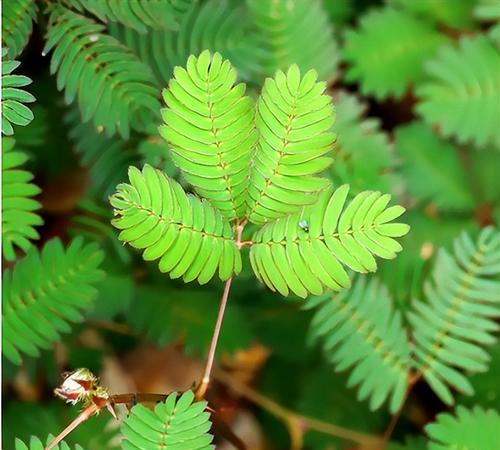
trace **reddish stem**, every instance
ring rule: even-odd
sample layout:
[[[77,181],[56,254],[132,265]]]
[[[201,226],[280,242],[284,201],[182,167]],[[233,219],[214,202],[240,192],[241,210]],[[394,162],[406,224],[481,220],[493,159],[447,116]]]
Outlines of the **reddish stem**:
[[[93,403],[82,411],[78,417],[74,420],[58,435],[54,438],[52,442],[45,447],[45,450],[50,450],[56,446],[59,443],[68,435],[81,424],[87,420],[93,415],[99,411],[104,405],[101,407],[94,403]]]
[[[232,275],[226,282],[220,305],[217,319],[215,327],[210,346],[204,373],[201,383],[196,392],[196,397],[199,399],[203,398],[205,394],[209,384],[217,345],[227,302],[232,281]]]
[[[209,384],[219,336],[220,334],[222,323],[233,277],[231,276],[226,282],[220,304],[217,319],[208,354],[203,377],[201,382],[196,392],[196,397],[198,400],[203,398],[207,390]],[[236,224],[236,244],[239,250],[242,244],[241,239],[244,228],[246,224],[246,221],[238,222]]]

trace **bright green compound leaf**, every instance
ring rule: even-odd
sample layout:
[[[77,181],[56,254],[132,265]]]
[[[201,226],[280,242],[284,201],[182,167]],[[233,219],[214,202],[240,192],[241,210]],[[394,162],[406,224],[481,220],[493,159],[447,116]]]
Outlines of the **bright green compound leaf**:
[[[415,122],[411,124],[397,129],[395,135],[395,145],[397,152],[403,160],[402,171],[406,186],[410,194],[416,198],[433,202],[438,209],[446,211],[469,211],[474,208],[475,202],[471,192],[469,179],[455,146],[440,139],[425,123]]]
[[[38,437],[32,436],[28,445],[16,438],[15,446],[15,450],[44,450],[45,446],[42,443]],[[53,450],[83,450],[82,446],[76,445],[74,449],[64,442],[61,443],[54,447],[53,446]],[[52,441],[53,437],[49,436],[46,441],[47,445]]]
[[[311,69],[316,70],[320,78],[326,80],[333,80],[337,75],[337,67],[339,60],[339,53],[328,16],[320,0],[246,0],[247,4],[258,32],[253,38],[253,46],[262,50],[258,62],[262,65],[265,76],[273,76],[277,69],[286,70],[291,64],[297,64],[301,71],[305,72]]]
[[[401,313],[393,311],[392,300],[386,287],[373,278],[367,282],[365,278],[360,277],[356,279],[352,288],[335,295],[329,294],[308,300],[305,305],[306,309],[316,308],[310,327],[311,336],[315,339],[320,339],[323,344],[323,351],[327,360],[334,365],[337,371],[353,369],[346,385],[351,386],[359,385],[358,400],[370,399],[370,410],[378,409],[390,396],[390,410],[393,414],[400,408],[404,401],[409,379],[411,363],[410,356],[410,347],[406,332],[402,325]]]
[[[438,415],[436,421],[426,426],[425,429],[430,438],[428,445],[428,450],[446,450],[450,449],[465,450],[497,450],[500,439],[500,416],[497,411],[490,409],[486,410],[476,406],[474,409],[467,409],[462,406],[458,406],[454,414],[444,413]]]
[[[38,356],[40,348],[45,349],[50,348],[53,343],[60,340],[60,333],[68,333],[71,329],[70,322],[82,322],[84,312],[90,309],[97,292],[94,286],[105,275],[99,268],[104,255],[95,244],[83,244],[82,239],[76,238],[65,250],[59,239],[50,240],[41,251],[33,247],[24,259],[17,263],[12,271],[6,270],[3,275],[3,300],[2,319],[3,323],[2,352],[8,359],[16,364],[21,364],[21,352],[31,356]]]
[[[438,47],[447,41],[434,27],[407,14],[390,8],[385,8],[371,11],[360,19],[360,24],[358,28],[349,30],[345,33],[345,45],[343,49],[343,57],[349,65],[345,78],[349,82],[360,82],[361,92],[366,95],[372,95],[378,99],[382,99],[388,96],[402,97],[411,84],[421,81],[424,77],[424,71],[423,64],[426,59],[434,54]]]
[[[2,102],[2,134],[7,135],[11,135],[15,133],[12,125],[27,126],[33,119],[33,113],[24,103],[30,103],[35,101],[35,97],[31,94],[20,88],[31,84],[31,79],[22,75],[15,75],[11,73],[21,64],[18,61],[6,60],[8,49],[2,49],[2,87],[1,92]]]
[[[214,437],[208,433],[211,427],[210,414],[206,411],[207,405],[206,401],[194,402],[194,395],[192,391],[187,391],[182,394],[171,393],[163,403],[158,403],[153,412],[141,404],[133,407],[129,416],[123,421],[121,429],[124,438],[122,445],[122,450],[136,450],[168,448],[183,450],[193,449],[200,450],[211,450],[216,448],[211,443]]]
[[[406,235],[409,230],[408,225],[391,222],[405,211],[402,206],[392,206],[386,209],[391,197],[387,194],[383,195],[379,192],[366,191],[355,196],[353,200],[346,204],[349,188],[346,184],[334,191],[330,188],[322,193],[317,203],[296,213],[267,224],[254,234],[250,251],[250,260],[254,271],[258,278],[272,290],[277,291],[286,296],[291,291],[302,298],[310,294],[321,295],[325,286],[336,291],[349,287],[351,283],[344,266],[361,273],[377,271],[377,264],[373,255],[386,259],[393,259],[402,248],[394,238]]]
[[[39,188],[31,182],[33,175],[29,172],[21,169],[22,164],[27,160],[27,156],[22,152],[14,150],[15,141],[11,138],[2,138],[2,252],[5,259],[10,261],[16,258],[15,246],[26,252],[32,245],[31,240],[38,239],[39,235],[34,227],[43,224],[43,219],[35,212],[41,207],[40,203],[32,198],[40,192]]]
[[[500,96],[500,53],[493,43],[483,34],[472,37],[463,37],[457,46],[447,46],[441,49],[436,57],[426,63],[426,69],[430,78],[417,88],[417,95],[422,99],[415,108],[427,123],[438,126],[444,136],[454,136],[461,143],[471,142],[478,147],[483,147],[492,142],[500,150],[500,133],[498,133],[498,100]]]
[[[215,274],[217,270],[222,281],[241,271],[241,254],[234,240],[231,226],[221,213],[208,202],[190,194],[186,194],[179,183],[169,178],[162,172],[146,165],[141,172],[133,166],[129,170],[130,184],[119,184],[116,192],[110,199],[116,217],[111,223],[121,231],[119,239],[130,244],[132,247],[144,250],[143,257],[146,261],[159,260],[159,268],[161,272],[168,273],[173,279],[182,277],[185,282],[197,279],[200,284],[207,283]]]
[[[9,0],[2,3],[2,9],[1,13],[2,19],[2,47],[8,48],[8,56],[13,58],[20,54],[28,42],[33,26],[33,21],[36,17],[38,9],[36,2],[32,0]]]
[[[301,77],[299,67],[293,64],[286,74],[279,70],[273,79],[267,78],[257,103],[256,122],[259,138],[253,158],[248,198],[248,207],[247,216],[251,222],[261,224],[297,211],[303,206],[312,204],[317,200],[319,192],[329,186],[330,182],[326,179],[315,176],[329,167],[333,161],[331,157],[335,134],[330,131],[335,119],[334,111],[330,96],[324,94],[326,83],[317,82],[317,73],[311,70]]]
[[[474,243],[465,232],[455,240],[453,256],[441,248],[438,255],[431,278],[423,289],[429,303],[419,301],[414,303],[414,311],[408,315],[412,326],[415,345],[416,367],[439,397],[447,404],[453,404],[454,399],[449,386],[465,394],[471,395],[473,391],[470,381],[462,371],[473,372],[483,372],[488,370],[489,356],[483,347],[493,344],[496,340],[492,333],[498,330],[497,320],[500,316],[500,234],[497,228],[489,227],[482,230]]]
[[[257,138],[254,122],[253,103],[249,97],[244,96],[245,84],[234,85],[237,75],[230,62],[217,53],[212,56],[208,50],[196,57],[190,55],[185,68],[177,67],[174,71],[174,75],[163,95],[167,108],[161,111],[165,124],[160,127],[160,133],[171,146],[173,161],[182,171],[187,181],[204,197],[220,210],[227,219],[242,218],[245,214],[251,153]]]

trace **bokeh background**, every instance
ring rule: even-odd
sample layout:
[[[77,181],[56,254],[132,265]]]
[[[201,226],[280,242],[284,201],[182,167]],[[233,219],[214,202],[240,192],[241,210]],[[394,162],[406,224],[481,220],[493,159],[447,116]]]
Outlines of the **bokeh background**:
[[[109,20],[103,32],[117,38],[151,68],[158,92],[169,82],[174,65],[183,65],[189,54],[208,48],[230,58],[252,96],[256,96],[264,78],[296,62],[302,70],[314,68],[327,84],[337,111],[335,162],[326,175],[337,185],[350,183],[353,194],[368,189],[391,193],[395,201],[408,208],[403,220],[413,228],[402,241],[404,250],[395,261],[382,262],[375,277],[388,288],[388,294],[396,309],[406,311],[414,298],[424,299],[423,288],[440,247],[449,248],[460,232],[476,233],[482,227],[500,222],[500,85],[500,6],[496,0],[199,0],[184,15],[177,30],[140,30]],[[83,123],[76,104],[67,105],[50,70],[51,55],[43,55],[48,19],[45,2],[3,1],[3,45],[27,27],[26,40],[14,55],[22,63],[18,71],[34,80],[26,89],[37,98],[31,106],[35,118],[27,127],[15,127],[15,146],[29,157],[24,167],[34,174],[43,225],[37,228],[41,238],[33,244],[39,247],[56,236],[66,242],[77,235],[96,243],[105,250],[105,278],[99,285],[93,309],[52,347],[37,358],[25,357],[20,367],[3,358],[3,448],[12,449],[14,439],[59,432],[78,411],[52,397],[62,371],[87,366],[114,392],[165,392],[188,389],[199,379],[216,316],[223,283],[215,279],[204,287],[171,281],[132,249],[122,246],[109,222],[113,214],[106,198],[126,176],[127,166],[149,163],[178,178],[179,174],[169,159],[168,148],[156,131],[157,117],[126,139],[119,135],[107,136],[89,122]],[[309,330],[312,311],[303,309],[304,301],[275,295],[256,281],[248,263],[234,283],[217,354],[218,364],[242,383],[284,406],[302,414],[362,432],[382,434],[391,419],[385,407],[370,412],[367,402],[356,399],[356,390],[346,387],[347,373],[336,373]],[[253,449],[286,449],[290,444],[288,431],[284,424],[254,403],[233,392],[227,380],[216,380],[208,395],[209,402]],[[422,429],[437,413],[448,409],[424,383],[416,384],[393,435],[393,449],[426,449]],[[458,403],[499,408],[500,346],[496,343],[488,349],[492,359],[489,372],[469,378],[476,392],[473,397],[459,396]],[[75,430],[68,440],[93,450],[117,448],[117,428],[106,413]],[[352,443],[311,431],[305,435],[305,448],[313,450],[352,449]],[[11,12],[22,5],[34,13],[35,22],[21,14],[13,21]],[[16,260],[3,262],[4,270],[12,269]],[[99,21],[89,12],[80,13]],[[60,1],[70,7],[71,0]]]

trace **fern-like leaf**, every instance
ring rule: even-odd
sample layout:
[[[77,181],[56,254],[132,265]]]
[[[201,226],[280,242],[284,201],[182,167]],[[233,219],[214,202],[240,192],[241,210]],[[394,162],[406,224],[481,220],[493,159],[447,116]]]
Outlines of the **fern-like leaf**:
[[[109,208],[90,196],[79,201],[77,205],[78,209],[73,216],[71,228],[68,230],[70,235],[76,237],[80,235],[87,239],[97,243],[106,253],[108,257],[112,257],[112,254],[117,256],[122,262],[126,264],[130,262],[131,256],[129,249],[123,246],[116,238],[116,231],[111,225],[112,214]]]
[[[40,207],[40,203],[32,198],[40,192],[39,188],[31,182],[33,175],[19,167],[28,159],[24,153],[14,150],[14,139],[5,137],[2,141],[2,252],[6,260],[14,260],[16,256],[14,247],[18,247],[25,252],[31,247],[31,240],[40,238],[34,227],[43,224],[43,221],[36,212]]]
[[[473,390],[466,376],[461,373],[460,368],[474,373],[487,370],[489,358],[483,347],[492,344],[495,340],[492,333],[500,328],[494,321],[500,317],[500,282],[498,278],[500,271],[500,236],[497,230],[491,227],[481,231],[475,245],[466,233],[455,240],[453,256],[441,248],[432,273],[432,279],[423,288],[429,303],[415,302],[413,312],[408,315],[413,328],[416,345],[415,352],[418,370],[441,399],[448,404],[453,404],[453,397],[448,385],[466,394],[471,394]]]
[[[321,79],[331,80],[336,77],[339,52],[333,34],[333,30],[326,12],[320,0],[246,0],[258,32],[253,45],[257,48],[261,48],[263,53],[260,63],[263,67],[265,75],[272,76],[278,69],[285,70],[292,64],[297,64],[303,73],[313,68],[317,71]]]
[[[345,35],[345,46],[343,50],[343,57],[350,64],[345,76],[347,81],[352,82],[359,81],[362,94],[373,95],[379,100],[391,95],[398,98],[404,95],[410,83],[421,81],[424,76],[423,64],[424,60],[433,55],[438,47],[446,42],[446,38],[438,33],[432,26],[409,15],[390,8],[386,8],[378,10],[373,10],[361,18],[359,28],[347,31]]]
[[[436,21],[455,28],[471,28],[473,24],[472,17],[472,12],[477,0],[461,0],[458,2],[453,2],[438,0],[420,0],[416,1],[412,0],[389,0],[389,4],[399,7],[411,14],[429,20]]]
[[[133,407],[130,414],[123,422],[121,429],[124,439],[122,443],[122,450],[139,450],[155,448],[210,450],[216,448],[211,443],[214,437],[208,433],[211,427],[210,414],[206,411],[207,405],[206,401],[194,402],[194,395],[192,391],[186,391],[180,396],[176,393],[171,393],[164,402],[157,405],[153,412],[142,405],[137,405]]]
[[[190,54],[197,55],[206,49],[221,53],[223,57],[229,59],[237,70],[240,78],[246,80],[260,80],[264,74],[261,65],[262,51],[255,47],[256,31],[244,5],[228,0],[209,0],[202,3],[196,3],[183,18],[180,24],[179,30],[151,30],[146,34],[140,33],[134,29],[110,23],[109,32],[118,39],[136,52],[140,59],[151,67],[159,80],[164,85],[172,78],[174,66],[184,66]]]
[[[486,22],[490,22],[494,25],[488,30],[488,35],[496,44],[498,49],[500,45],[500,3],[496,0],[479,0],[474,10],[474,15],[478,20]]]
[[[253,157],[248,194],[248,206],[247,217],[254,223],[261,224],[299,210],[302,206],[312,204],[317,200],[319,192],[328,187],[329,183],[327,179],[314,176],[330,166],[333,161],[331,157],[335,134],[330,131],[335,119],[331,98],[323,93],[326,87],[326,83],[316,82],[317,74],[312,69],[301,78],[298,66],[292,65],[286,74],[278,70],[274,79],[267,79],[257,103],[256,122],[259,138]]]
[[[84,245],[81,239],[75,239],[65,250],[59,240],[55,239],[48,242],[41,252],[34,248],[30,250],[25,258],[17,263],[12,271],[6,270],[3,277],[3,298],[2,319],[3,323],[2,352],[10,360],[16,364],[21,364],[21,352],[38,357],[40,348],[50,348],[51,344],[61,339],[59,334],[71,331],[70,322],[79,322],[83,320],[82,313],[90,308],[97,292],[93,286],[104,276],[99,267],[104,255],[94,244]]]
[[[438,414],[436,421],[426,426],[425,430],[431,439],[428,445],[428,450],[446,450],[450,449],[471,450],[496,450],[500,441],[500,416],[497,411],[490,409],[486,410],[478,406],[469,410],[462,406],[458,406],[454,415],[447,413]]]
[[[480,148],[492,142],[500,150],[500,135],[498,131],[498,99],[500,95],[500,54],[491,41],[485,36],[480,35],[473,37],[465,37],[460,40],[458,47],[447,46],[441,49],[437,57],[427,63],[426,67],[431,79],[425,82],[416,90],[421,99],[416,108],[425,121],[433,125],[438,125],[444,136],[454,136],[462,143],[471,141]]]
[[[323,6],[325,10],[328,14],[331,22],[335,25],[342,26],[346,25],[355,14],[356,12],[356,5],[349,0],[340,0],[333,2],[329,0],[322,0]]]
[[[397,129],[395,135],[395,143],[398,153],[403,159],[403,172],[407,188],[412,195],[418,199],[431,200],[439,209],[455,211],[467,211],[473,208],[475,203],[467,181],[467,174],[462,165],[455,147],[436,136],[430,127],[420,122],[416,122]],[[427,178],[432,178],[432,183],[423,182]]]
[[[134,139],[124,140],[117,136],[107,136],[103,133],[99,133],[92,122],[81,123],[79,111],[74,107],[65,117],[65,122],[70,128],[68,136],[74,145],[74,149],[79,156],[81,165],[89,169],[91,191],[105,199],[113,192],[117,184],[125,180],[128,168],[139,161],[139,156],[135,148],[137,143]]]
[[[351,289],[332,296],[331,294],[311,299],[305,305],[306,309],[317,308],[309,329],[313,338],[322,340],[324,353],[328,361],[335,365],[337,372],[351,368],[352,372],[348,381],[349,386],[360,385],[357,399],[362,400],[370,397],[370,409],[377,409],[390,396],[390,412],[395,413],[403,403],[409,380],[410,366],[410,347],[406,332],[402,325],[402,319],[399,312],[393,312],[392,301],[387,288],[375,279],[368,280],[359,277]]]
[[[2,87],[1,91],[2,95],[2,131],[3,135],[11,135],[15,133],[12,124],[16,125],[25,126],[29,124],[33,119],[33,113],[24,103],[30,103],[35,101],[35,97],[31,94],[20,88],[31,84],[32,80],[25,76],[11,74],[20,64],[20,62],[6,59],[8,51],[7,49],[2,49]]]
[[[489,21],[494,22],[495,20],[500,18],[500,2],[497,0],[478,0],[474,10],[474,15],[476,18]]]
[[[61,6],[54,6],[50,15],[45,53],[54,49],[51,61],[51,73],[57,72],[57,85],[59,90],[65,89],[65,99],[68,104],[73,102],[77,96],[83,123],[93,117],[96,128],[103,130],[108,136],[118,131],[125,139],[130,133],[130,127],[143,130],[156,120],[159,108],[158,92],[152,71],[136,57],[131,50],[119,43],[115,38],[103,33],[104,26]]]
[[[32,111],[34,116],[33,120],[28,126],[16,129],[15,135],[16,145],[20,148],[35,152],[42,147],[48,145],[49,132],[52,116],[47,109],[39,103],[33,105]]]
[[[167,143],[158,135],[154,135],[142,140],[137,147],[137,152],[140,159],[141,165],[147,164],[160,169],[168,176],[175,179],[180,179],[180,172],[173,162],[170,149]]]
[[[131,328],[139,333],[152,343],[160,348],[172,343],[182,341],[185,353],[205,356],[214,330],[213,325],[217,319],[218,305],[213,299],[215,294],[212,290],[196,288],[196,290],[167,288],[151,285],[139,285],[133,302],[127,313],[127,322]],[[221,331],[217,352],[224,353],[231,353],[246,348],[251,344],[252,336],[248,319],[238,305],[234,303],[229,303],[225,311],[224,326]]]
[[[8,48],[8,57],[13,58],[20,54],[26,45],[33,28],[33,20],[35,20],[38,9],[35,1],[31,0],[11,0],[3,2],[1,14],[2,18],[2,47]]]
[[[332,129],[337,135],[335,162],[327,173],[335,185],[350,184],[352,193],[356,194],[367,189],[379,190],[383,192],[390,192],[399,181],[394,173],[396,164],[388,136],[380,128],[379,120],[373,117],[363,118],[366,108],[355,96],[344,92],[339,92],[334,98],[336,121]]]
[[[157,29],[174,29],[178,27],[178,23],[182,16],[196,0],[137,0],[116,2],[116,0],[62,0],[67,7],[71,7],[80,12],[88,11],[104,22],[117,22],[133,28],[142,33],[148,33],[148,28]]]
[[[241,257],[240,252],[233,238],[233,231],[228,221],[207,201],[186,193],[177,182],[167,177],[160,171],[146,165],[142,172],[132,166],[129,171],[130,184],[120,184],[117,188],[117,193],[111,197],[111,203],[115,210],[115,218],[112,222],[115,227],[122,230],[118,239],[129,243],[133,247],[144,250],[143,256],[145,260],[159,260],[159,268],[161,272],[168,272],[171,278],[183,277],[185,282],[197,279],[200,284],[208,282],[219,268],[220,280],[227,280],[232,274],[241,272]]]
[[[15,450],[44,450],[46,446],[42,444],[42,442],[38,437],[32,436],[28,445],[16,438],[15,445]],[[84,450],[80,445],[77,445],[73,448],[69,446],[66,442],[62,442],[52,448],[55,450]],[[46,441],[47,445],[53,440],[53,436],[49,436]]]
[[[174,70],[175,77],[170,81],[168,90],[163,93],[167,108],[161,111],[165,125],[160,127],[160,133],[171,146],[173,161],[182,171],[186,179],[198,193],[207,199],[223,213],[229,220],[244,217],[246,206],[245,198],[248,187],[250,157],[257,137],[253,117],[253,104],[249,97],[244,96],[245,84],[234,85],[236,78],[236,72],[228,60],[223,60],[220,54],[216,53],[212,56],[208,50],[196,57],[190,56],[187,62],[186,69],[178,67]]]
[[[394,258],[402,248],[394,238],[405,235],[409,229],[407,225],[399,223],[389,223],[404,213],[404,207],[398,206],[386,207],[390,199],[390,194],[383,195],[379,192],[366,191],[359,194],[346,206],[345,202],[350,188],[345,185],[334,191],[330,189],[323,192],[315,205],[306,208],[300,213],[289,215],[266,225],[254,234],[250,251],[250,260],[256,276],[271,289],[285,295],[291,291],[301,297],[305,297],[310,293],[317,295],[322,294],[324,286],[337,291],[350,286],[350,280],[343,265],[362,273],[373,272],[378,268],[373,254],[386,259]]]

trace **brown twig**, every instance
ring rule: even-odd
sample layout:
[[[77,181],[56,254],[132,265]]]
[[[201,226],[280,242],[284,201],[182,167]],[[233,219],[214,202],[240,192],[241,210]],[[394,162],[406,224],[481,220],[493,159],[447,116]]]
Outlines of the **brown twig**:
[[[122,334],[128,336],[138,336],[128,325],[120,323],[115,322],[110,320],[94,319],[87,319],[87,325],[95,328],[113,332],[118,334]]]
[[[299,450],[302,446],[304,432],[308,430],[317,431],[329,435],[338,437],[361,445],[367,449],[380,449],[383,444],[383,440],[378,437],[369,435],[299,414],[284,407],[246,385],[240,382],[227,373],[221,370],[214,370],[214,378],[228,387],[235,392],[276,417],[282,421],[287,427],[289,431],[291,440],[291,448],[294,450]]]
[[[242,241],[237,244],[239,249],[243,248],[245,246],[249,246],[253,245],[253,241],[249,240],[245,240],[247,241]]]
[[[99,411],[102,407],[97,405],[93,403],[82,411],[67,427],[48,444],[45,448],[45,450],[50,450],[56,446],[60,442],[69,434],[80,425],[87,420],[93,415]]]
[[[396,425],[400,418],[402,413],[406,398],[401,406],[398,410],[392,417],[387,428],[386,429],[383,435],[383,439],[384,443],[382,450],[386,448],[388,445],[391,437]]]
[[[205,394],[209,384],[217,345],[220,332],[227,302],[232,281],[232,275],[226,282],[220,304],[217,319],[212,338],[207,358],[207,360],[202,380],[196,392],[196,398],[199,399],[203,398]]]
[[[127,393],[125,394],[117,394],[110,396],[110,403],[112,406],[116,404],[125,404],[131,407],[139,403],[156,403],[160,402],[165,401],[169,394],[143,393]]]
[[[137,404],[141,403],[157,403],[165,401],[169,394],[143,393],[126,393],[111,395],[107,400],[98,399],[93,403],[87,407],[57,436],[47,445],[44,450],[51,450],[73,431],[91,417],[100,411],[105,408],[116,418],[114,411],[114,406],[118,404],[122,404],[126,405],[129,411]],[[234,433],[220,416],[213,410],[211,419],[216,430],[230,443],[239,450],[248,450],[243,441]]]
[[[87,407],[58,435],[53,439],[45,449],[46,450],[50,450],[56,446],[60,442],[76,428],[96,413],[105,408],[116,418],[113,409],[114,405],[119,404],[125,404],[131,407],[138,403],[156,403],[165,400],[168,395],[166,394],[142,393],[128,393],[126,394],[119,394],[110,396],[107,400],[96,399],[92,404]]]
[[[209,384],[219,336],[221,331],[222,323],[233,277],[231,276],[225,283],[223,294],[221,298],[218,314],[215,326],[210,345],[204,372],[202,380],[196,392],[196,397],[198,400],[204,397]],[[242,233],[247,221],[237,222],[236,224],[236,245],[240,248]]]

